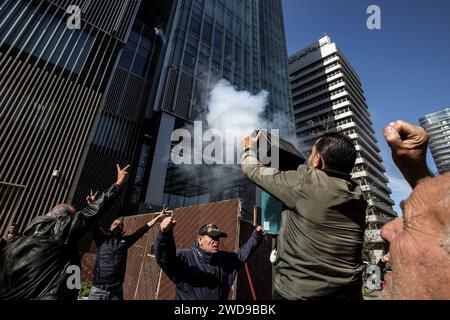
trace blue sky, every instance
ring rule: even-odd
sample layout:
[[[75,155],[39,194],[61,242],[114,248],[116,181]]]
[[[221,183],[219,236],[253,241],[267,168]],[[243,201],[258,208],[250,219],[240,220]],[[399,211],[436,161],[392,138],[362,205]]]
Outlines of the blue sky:
[[[392,160],[386,143],[383,137],[383,128],[390,122],[400,119],[418,124],[418,119],[424,115],[450,106],[450,0],[409,1],[403,0],[366,1],[362,0],[282,0],[284,10],[286,34],[289,55],[316,41],[326,33],[338,46],[360,76],[384,162],[393,192],[392,197],[396,203],[395,210],[401,213],[398,203],[409,195],[410,189]],[[381,30],[369,30],[365,24],[369,16],[366,12],[369,5],[378,5],[381,10]],[[433,172],[437,170],[429,153],[428,162]]]

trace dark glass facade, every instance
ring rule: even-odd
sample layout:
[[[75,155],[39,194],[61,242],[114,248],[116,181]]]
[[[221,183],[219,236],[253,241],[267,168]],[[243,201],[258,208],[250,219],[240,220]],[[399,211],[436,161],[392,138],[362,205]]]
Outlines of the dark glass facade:
[[[227,79],[239,90],[246,90],[255,94],[264,89],[269,92],[269,107],[266,113],[266,118],[277,118],[285,121],[277,127],[283,129],[284,136],[293,134],[293,117],[287,70],[287,57],[281,1],[277,0],[263,1],[237,0],[184,0],[177,3],[176,11],[168,41],[167,53],[162,67],[161,78],[154,105],[155,112],[161,110],[165,113],[162,118],[152,165],[146,202],[152,204],[164,203],[173,206],[180,206],[238,197],[250,199],[254,202],[255,192],[244,180],[239,168],[221,168],[227,178],[226,182],[215,180],[200,167],[196,174],[185,174],[183,170],[170,162],[170,135],[175,128],[185,127],[191,120],[202,120],[206,110],[205,106],[209,88],[222,78]]]
[[[270,99],[266,117],[272,120],[274,125],[281,130],[281,135],[296,144],[295,138],[295,132],[294,119],[290,86],[288,71],[288,58],[282,8],[281,1],[273,0],[265,0],[260,2],[260,37],[261,59],[261,72],[262,88],[270,93],[269,98]]]

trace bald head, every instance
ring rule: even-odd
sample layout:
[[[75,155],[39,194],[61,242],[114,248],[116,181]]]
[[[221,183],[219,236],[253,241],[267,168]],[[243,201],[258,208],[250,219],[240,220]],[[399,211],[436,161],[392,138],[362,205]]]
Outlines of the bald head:
[[[395,220],[384,226],[381,234],[383,238],[389,242],[393,273],[392,283],[388,287],[387,297],[393,299],[450,299],[450,245],[450,174],[447,174],[424,180],[416,186],[411,195],[402,203],[403,217]]]
[[[410,196],[403,204],[404,217],[406,220],[406,227],[414,228],[422,231],[426,233],[430,233],[436,236],[436,240],[444,240],[450,236],[449,232],[450,224],[450,173],[443,175],[426,179],[419,183]]]
[[[56,217],[60,217],[71,216],[75,214],[76,213],[76,209],[71,205],[67,204],[59,204],[54,207],[51,210],[48,215],[50,215]]]

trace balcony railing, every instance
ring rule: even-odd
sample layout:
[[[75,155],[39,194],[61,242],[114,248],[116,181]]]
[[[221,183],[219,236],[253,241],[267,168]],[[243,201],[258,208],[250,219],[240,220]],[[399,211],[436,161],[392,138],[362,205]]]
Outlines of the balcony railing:
[[[381,229],[375,229],[373,230],[366,230],[364,236],[365,243],[366,242],[373,243],[377,243],[384,242],[384,241],[381,237]]]
[[[368,200],[368,205],[376,207],[391,215],[392,217],[392,218],[386,217],[387,222],[389,222],[391,219],[397,217],[397,213],[389,206],[379,201],[375,201],[371,199]]]

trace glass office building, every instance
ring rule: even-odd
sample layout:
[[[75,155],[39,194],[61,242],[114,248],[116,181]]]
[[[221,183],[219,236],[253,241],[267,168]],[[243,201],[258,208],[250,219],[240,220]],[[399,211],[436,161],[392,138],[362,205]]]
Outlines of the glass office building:
[[[419,124],[427,131],[429,138],[429,147],[437,168],[440,174],[450,172],[450,108],[446,108],[427,115],[419,119]]]
[[[175,14],[168,39],[168,48],[161,70],[160,82],[158,86],[154,104],[154,111],[163,110],[152,164],[145,203],[156,204],[163,202],[172,206],[181,206],[238,197],[245,198],[254,198],[254,191],[243,178],[239,168],[219,168],[223,171],[219,176],[205,172],[201,166],[192,171],[187,172],[178,166],[173,165],[169,159],[170,147],[170,136],[174,128],[185,127],[191,120],[203,120],[209,89],[221,78],[227,79],[239,90],[246,90],[255,94],[265,88],[270,94],[269,106],[265,116],[270,119],[276,115],[283,115],[286,120],[282,129],[293,127],[292,109],[287,71],[287,57],[281,1],[277,0],[260,1],[238,0],[199,0],[189,1],[185,0],[177,3]]]

